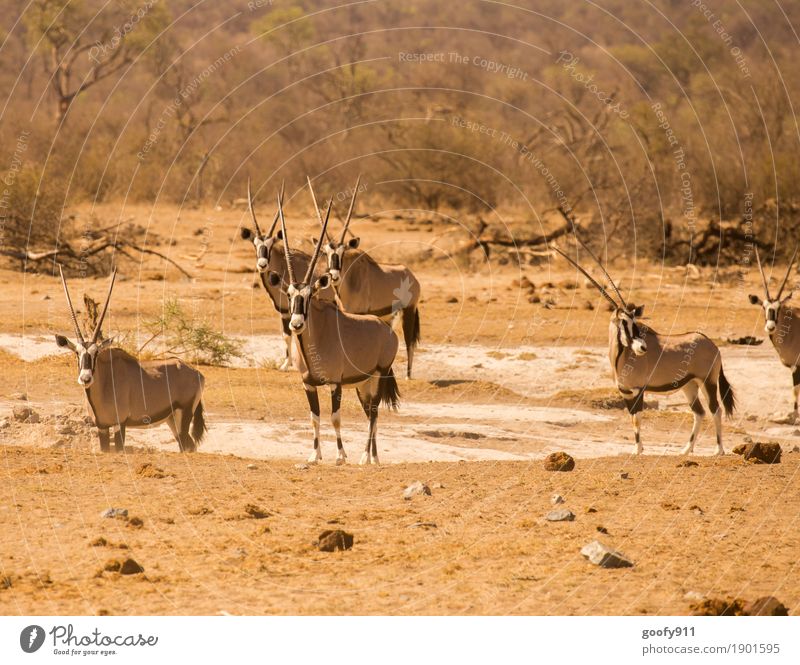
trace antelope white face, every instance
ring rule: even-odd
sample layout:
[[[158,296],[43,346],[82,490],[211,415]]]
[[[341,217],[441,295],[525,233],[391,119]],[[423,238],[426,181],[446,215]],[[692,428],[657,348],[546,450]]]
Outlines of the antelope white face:
[[[242,228],[241,233],[241,237],[245,240],[252,240],[256,251],[256,266],[259,273],[266,273],[269,268],[271,253],[276,242],[280,238],[277,236],[260,236],[247,228]]]
[[[331,282],[330,275],[324,274],[312,285],[300,283],[289,285],[286,291],[286,295],[289,301],[289,310],[291,315],[289,323],[290,330],[296,334],[302,333],[306,327],[310,302],[319,290],[327,288]],[[269,274],[269,281],[272,286],[277,287],[281,284],[280,276],[272,270]]]
[[[328,272],[333,283],[336,284],[340,281],[343,262],[344,254],[347,249],[356,249],[360,243],[360,238],[355,237],[344,243],[338,243],[334,241],[328,242],[323,245],[322,250],[325,254],[327,260]]]
[[[765,331],[768,335],[772,335],[776,331],[778,321],[782,307],[791,296],[791,293],[781,300],[773,300],[766,298],[763,300],[755,295],[750,295],[749,300],[751,304],[762,306],[765,314]]]
[[[67,348],[75,353],[78,361],[78,367],[79,371],[77,381],[80,386],[84,388],[88,388],[93,384],[95,377],[95,371],[97,358],[100,352],[106,348],[112,343],[111,339],[104,340],[98,344],[90,342],[87,343],[83,342],[73,343],[67,338],[61,335],[55,335],[57,345],[62,348]]]
[[[643,312],[644,306],[632,307],[628,310],[620,309],[612,315],[612,320],[616,321],[620,343],[625,347],[631,348],[635,355],[640,356],[644,355],[647,350],[647,346],[640,328],[637,324],[636,318],[641,316]]]

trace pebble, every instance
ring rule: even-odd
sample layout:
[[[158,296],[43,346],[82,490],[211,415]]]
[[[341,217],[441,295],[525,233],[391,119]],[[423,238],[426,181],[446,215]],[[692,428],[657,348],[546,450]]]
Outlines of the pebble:
[[[552,494],[551,499],[550,498],[551,504],[556,505],[560,504],[565,503],[565,499],[561,495],[557,494]]]
[[[411,500],[414,496],[421,495],[426,495],[430,496],[432,493],[429,486],[420,481],[416,481],[405,489],[403,495],[405,500]]]
[[[101,518],[107,518],[126,517],[127,519],[128,513],[128,509],[109,508],[101,513]]]
[[[545,516],[545,519],[552,522],[565,521],[572,521],[576,518],[573,512],[567,509],[560,509],[551,511]]]
[[[584,546],[581,550],[581,554],[592,563],[604,568],[616,568],[631,567],[635,564],[623,554],[595,540]]]

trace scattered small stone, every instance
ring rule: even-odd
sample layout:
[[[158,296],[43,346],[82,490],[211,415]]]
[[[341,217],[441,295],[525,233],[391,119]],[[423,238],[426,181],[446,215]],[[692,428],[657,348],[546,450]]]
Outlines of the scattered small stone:
[[[132,558],[127,558],[121,562],[116,562],[119,566],[117,570],[122,575],[130,575],[144,573],[144,568]]]
[[[790,453],[800,453],[800,446],[796,445],[790,450]]]
[[[749,616],[789,616],[788,608],[785,606],[773,596],[767,596],[755,600],[746,604],[744,608],[744,613]]]
[[[780,444],[769,442],[756,442],[749,444],[741,444],[735,447],[732,451],[736,454],[742,455],[744,460],[749,462],[756,463],[776,464],[781,462],[781,454],[782,452]]]
[[[301,464],[296,464],[294,465],[294,469],[299,470],[307,470],[310,468],[308,464],[304,463],[299,463]]]
[[[405,500],[411,500],[414,496],[421,495],[426,495],[430,496],[432,493],[429,486],[420,481],[416,481],[405,489],[403,495]]]
[[[699,515],[703,515],[704,513],[703,509],[697,505],[696,504],[689,507],[689,510]]]
[[[128,516],[128,509],[109,508],[101,513],[101,518],[118,518],[116,517],[127,518]]]
[[[246,514],[255,519],[263,519],[267,518],[271,516],[271,514],[252,504],[247,504],[245,507]]]
[[[459,302],[457,297],[453,296],[451,296],[447,298],[445,302],[449,304],[454,304]]]
[[[35,424],[40,422],[40,415],[28,406],[15,406],[13,409],[12,414],[15,421],[31,424]]]
[[[616,568],[631,567],[635,564],[623,554],[610,548],[602,543],[595,540],[584,546],[581,550],[581,554],[594,564],[604,568]]]
[[[623,480],[629,479],[629,474],[626,472],[622,472],[619,474],[619,478]]]
[[[586,510],[587,515],[588,514],[592,513],[596,513],[598,512],[596,508],[592,507],[588,507]]]
[[[737,338],[727,338],[726,341],[731,344],[736,345],[745,345],[754,346],[762,344],[764,340],[751,336],[745,336]]]
[[[684,460],[676,465],[677,468],[683,468],[698,467],[699,465],[696,461],[690,460]]]
[[[743,512],[746,510],[742,507],[737,505],[734,505],[730,507],[729,511],[730,513],[739,512]]]
[[[574,521],[575,517],[574,513],[567,509],[560,509],[551,511],[545,516],[545,519],[552,522],[567,521]]]
[[[28,399],[27,394],[22,392],[18,392],[10,395],[10,399],[11,399],[22,401],[27,401]]]
[[[258,468],[256,464],[251,464],[248,464],[246,468],[249,470],[257,470]]]
[[[153,465],[152,463],[146,462],[139,466],[136,472],[138,476],[146,478],[161,479],[167,477],[163,470]]]
[[[679,506],[671,502],[661,502],[661,507],[666,510],[675,511],[680,510]]]
[[[544,469],[550,471],[562,471],[566,472],[571,471],[575,468],[575,461],[571,456],[564,452],[559,451],[548,455],[544,462]]]
[[[316,543],[320,551],[326,552],[341,551],[352,549],[354,539],[353,535],[341,530],[325,530],[320,535]]]
[[[594,304],[590,301],[585,301],[583,308],[586,310],[594,310],[595,308]]]
[[[746,601],[737,598],[724,600],[719,598],[706,598],[700,601],[690,604],[690,609],[693,616],[743,616]]]
[[[705,599],[705,596],[699,592],[695,591],[687,591],[684,595],[684,599],[688,600],[701,601]]]
[[[609,533],[607,529],[605,527],[601,526],[597,526],[596,529],[598,532],[607,535],[609,535]]]
[[[437,524],[433,522],[416,522],[408,526],[411,528],[423,528],[428,529],[437,528]]]
[[[97,538],[90,542],[90,546],[95,547],[103,547],[108,545],[108,541],[103,537],[102,536]]]
[[[138,517],[131,517],[127,523],[128,527],[133,528],[142,528],[144,524],[143,520]]]
[[[565,503],[565,499],[561,495],[557,494],[553,494],[550,500],[551,504],[556,505],[560,504]]]

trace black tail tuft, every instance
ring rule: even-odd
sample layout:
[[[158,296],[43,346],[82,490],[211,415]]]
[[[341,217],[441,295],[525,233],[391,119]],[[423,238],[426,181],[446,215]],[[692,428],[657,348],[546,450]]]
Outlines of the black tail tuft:
[[[399,403],[400,392],[391,366],[386,372],[382,372],[379,381],[378,396],[380,400],[384,405],[393,410],[397,410]]]
[[[736,407],[736,404],[734,392],[731,386],[727,380],[721,367],[720,369],[719,380],[719,388],[720,396],[727,417],[731,417]]]
[[[193,418],[191,434],[196,446],[199,446],[204,438],[207,428],[204,417],[204,408],[203,403],[201,400],[197,406],[193,415]]]
[[[412,308],[410,307],[403,310],[402,315],[402,323],[404,338],[407,348],[415,348],[420,341],[420,324],[419,311],[417,307]]]

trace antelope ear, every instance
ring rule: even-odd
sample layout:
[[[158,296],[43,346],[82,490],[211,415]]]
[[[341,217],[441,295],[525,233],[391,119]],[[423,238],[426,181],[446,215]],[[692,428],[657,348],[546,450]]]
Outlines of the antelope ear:
[[[116,341],[114,337],[110,337],[105,339],[96,346],[98,346],[98,350],[102,350],[107,348],[109,347]]]
[[[242,227],[240,231],[241,238],[244,240],[250,240],[252,239],[254,234],[253,233],[250,229],[246,227]]]
[[[59,347],[64,348],[68,348],[73,351],[77,351],[75,345],[66,337],[62,335],[56,334],[55,337],[56,343]]]
[[[283,234],[282,229],[280,229],[275,236],[277,240],[283,240]]]
[[[784,303],[788,301],[793,295],[793,291],[790,291],[788,295],[784,297],[781,301],[781,303]]]
[[[748,297],[750,304],[755,305],[759,305],[761,304],[761,300],[758,296],[751,294]]]
[[[318,244],[319,238],[311,237],[309,239],[310,244],[311,242],[312,247],[316,248],[317,244]]]
[[[641,317],[643,314],[644,309],[645,305],[641,305],[636,307],[635,307],[633,311],[634,316],[637,318]]]
[[[323,290],[327,288],[331,285],[331,278],[329,273],[325,273],[316,280],[314,287],[314,291]]]
[[[280,285],[281,281],[280,275],[274,271],[270,271],[268,275],[268,283],[273,287],[277,287]]]
[[[360,242],[360,238],[358,237],[354,237],[349,240],[348,245],[349,248],[355,249],[359,246]]]

